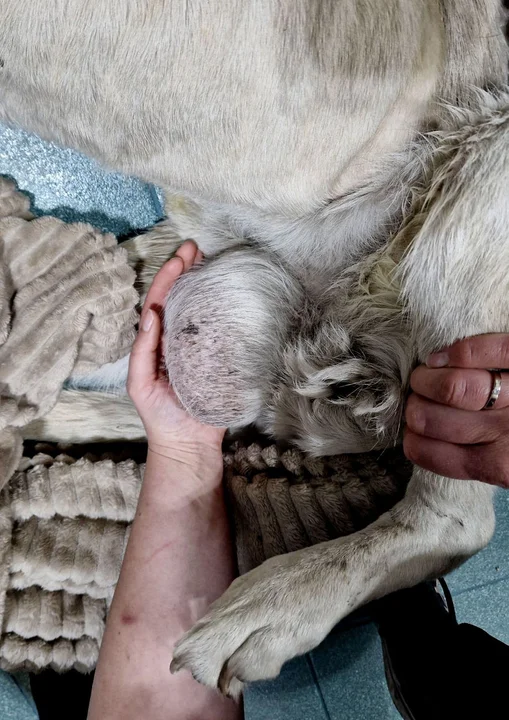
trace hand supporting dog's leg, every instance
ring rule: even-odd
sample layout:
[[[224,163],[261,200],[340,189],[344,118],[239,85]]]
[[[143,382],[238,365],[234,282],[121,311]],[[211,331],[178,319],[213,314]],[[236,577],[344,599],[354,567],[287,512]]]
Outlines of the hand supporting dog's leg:
[[[164,263],[172,257],[185,240],[192,239],[206,258],[211,258],[225,250],[245,244],[245,239],[231,233],[228,221],[222,214],[209,213],[204,217],[203,209],[193,201],[182,195],[166,193],[166,208],[169,216],[147,231],[126,241],[122,245],[128,252],[129,263],[137,273],[137,281],[142,301],[152,282],[154,276]]]
[[[194,203],[180,196],[174,196],[171,203],[168,195],[167,199],[171,212],[171,217],[160,222],[146,232],[131,238],[123,243],[122,247],[127,251],[129,263],[136,273],[136,287],[139,292],[141,306],[156,274],[166,261],[170,259],[187,239],[193,239],[206,257],[211,258],[230,247],[237,246],[242,242],[241,238],[233,237],[224,232],[208,232],[203,228],[200,208]],[[89,390],[125,394],[129,357],[128,355],[116,362],[108,364],[84,376],[73,375],[68,384],[70,389],[91,391]]]

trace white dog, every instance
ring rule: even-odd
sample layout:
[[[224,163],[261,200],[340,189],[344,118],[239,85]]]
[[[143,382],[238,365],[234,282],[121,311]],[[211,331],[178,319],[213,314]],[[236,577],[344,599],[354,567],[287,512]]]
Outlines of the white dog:
[[[499,0],[270,0],[260,3],[232,0],[120,0],[112,1],[0,0],[0,119],[93,155],[106,165],[162,185],[167,190],[169,220],[130,244],[132,253],[142,246],[157,266],[187,237],[195,238],[208,262],[181,279],[172,293],[166,316],[168,373],[183,404],[207,422],[235,427],[255,422],[265,431],[289,438],[313,454],[356,452],[393,442],[398,433],[404,389],[413,364],[434,349],[471,334],[509,330],[507,269],[509,265],[509,99],[504,93],[507,57]],[[482,483],[448,480],[416,468],[404,500],[362,532],[268,561],[236,582],[177,646],[173,668],[186,667],[202,682],[235,695],[243,682],[276,676],[285,661],[316,646],[342,617],[369,600],[449,571],[489,542],[494,526],[491,489]]]

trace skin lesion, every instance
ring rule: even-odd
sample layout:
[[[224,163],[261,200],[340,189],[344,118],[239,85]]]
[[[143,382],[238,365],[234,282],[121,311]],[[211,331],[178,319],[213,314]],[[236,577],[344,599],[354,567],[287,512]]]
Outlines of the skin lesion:
[[[122,625],[132,626],[132,625],[136,624],[137,620],[136,616],[130,613],[126,612],[124,612],[121,616],[121,621]]]
[[[190,321],[180,332],[179,335],[181,334],[192,335],[198,335],[199,333],[199,329],[196,324]]]

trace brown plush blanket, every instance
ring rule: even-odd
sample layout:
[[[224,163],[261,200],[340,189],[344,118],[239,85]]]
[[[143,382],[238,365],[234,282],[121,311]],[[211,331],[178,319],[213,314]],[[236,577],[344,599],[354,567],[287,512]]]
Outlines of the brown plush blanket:
[[[86,673],[95,667],[108,607],[116,584],[143,475],[145,446],[111,446],[106,453],[100,446],[72,446],[64,452],[55,444],[29,444],[18,470],[2,494],[0,508],[0,619],[2,630],[0,641],[0,666],[6,670],[51,668],[62,671],[73,668]],[[408,465],[395,450],[379,456],[369,455],[311,460],[294,449],[283,450],[260,439],[258,443],[237,441],[224,449],[225,477],[231,507],[240,572],[244,572],[273,555],[294,550],[359,530],[402,497],[409,477]]]

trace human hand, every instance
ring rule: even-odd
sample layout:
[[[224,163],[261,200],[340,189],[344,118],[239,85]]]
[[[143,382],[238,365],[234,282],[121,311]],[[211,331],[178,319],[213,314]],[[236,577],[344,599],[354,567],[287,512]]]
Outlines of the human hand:
[[[162,360],[160,315],[167,295],[178,277],[202,257],[193,241],[185,241],[174,257],[165,264],[156,275],[146,297],[140,320],[140,329],[131,352],[127,385],[127,389],[144,424],[150,450],[183,461],[191,460],[197,455],[220,454],[225,429],[205,426],[190,416],[180,405],[165,373]]]
[[[501,372],[502,383],[500,395],[491,409],[483,410],[494,388],[494,376],[488,369],[509,369],[509,334],[487,334],[465,339],[440,352],[429,356],[426,365],[419,366],[412,374],[410,383],[412,391],[406,407],[406,428],[403,447],[408,458],[417,465],[441,475],[461,479],[473,479],[509,488],[509,373]]]

